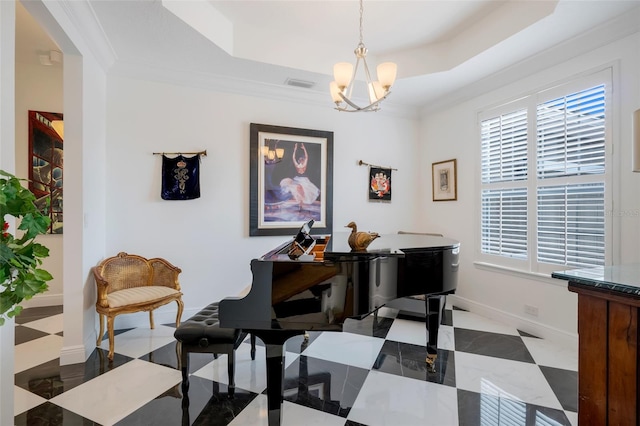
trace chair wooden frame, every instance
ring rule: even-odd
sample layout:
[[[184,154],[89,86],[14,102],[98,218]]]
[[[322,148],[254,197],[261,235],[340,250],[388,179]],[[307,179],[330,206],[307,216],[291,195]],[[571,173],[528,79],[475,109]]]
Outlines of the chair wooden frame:
[[[96,344],[99,347],[104,335],[104,317],[107,317],[107,329],[109,341],[108,359],[113,361],[114,351],[114,320],[117,315],[145,311],[149,312],[150,329],[154,329],[153,310],[172,301],[177,302],[176,328],[180,325],[181,316],[184,308],[178,275],[183,271],[166,260],[161,258],[147,259],[141,256],[121,252],[115,256],[105,259],[92,269],[97,288],[96,310],[99,316],[99,325],[100,329]]]

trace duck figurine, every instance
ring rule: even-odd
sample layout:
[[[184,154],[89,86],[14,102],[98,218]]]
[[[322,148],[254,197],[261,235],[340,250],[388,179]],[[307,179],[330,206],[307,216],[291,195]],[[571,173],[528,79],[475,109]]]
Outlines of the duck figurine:
[[[345,226],[351,228],[352,230],[348,238],[348,243],[352,250],[357,251],[361,251],[366,250],[370,243],[381,236],[378,233],[372,232],[357,231],[357,226],[355,222],[351,222]]]

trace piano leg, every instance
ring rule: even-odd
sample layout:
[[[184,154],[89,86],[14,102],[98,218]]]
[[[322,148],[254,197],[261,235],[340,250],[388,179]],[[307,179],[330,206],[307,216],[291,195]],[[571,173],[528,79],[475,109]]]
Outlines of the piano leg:
[[[284,344],[291,337],[304,334],[304,330],[252,330],[251,332],[259,337],[265,343],[266,357],[266,363],[268,410],[268,426],[280,426],[282,419],[282,408],[284,388],[285,355]]]
[[[426,362],[430,372],[435,372],[436,368],[438,333],[440,324],[442,320],[442,311],[441,306],[444,306],[444,300],[446,296],[440,295],[430,296],[425,297],[426,311],[427,343],[427,355]]]

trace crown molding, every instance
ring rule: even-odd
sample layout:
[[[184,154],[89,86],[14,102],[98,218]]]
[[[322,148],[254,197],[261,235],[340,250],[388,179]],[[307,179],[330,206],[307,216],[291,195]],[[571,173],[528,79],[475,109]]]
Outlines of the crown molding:
[[[66,15],[70,22],[76,29],[86,42],[86,46],[90,51],[104,71],[107,72],[116,62],[117,56],[92,6],[89,1],[82,1],[65,0],[57,2]]]
[[[109,71],[108,75],[127,77],[140,80],[152,81],[214,91],[275,100],[328,108],[333,109],[333,104],[328,90],[324,91],[302,88],[284,85],[266,83],[210,73],[194,72],[164,68],[122,61],[116,61]],[[418,109],[412,106],[401,105],[386,101],[380,110],[374,114],[409,119],[418,119]]]

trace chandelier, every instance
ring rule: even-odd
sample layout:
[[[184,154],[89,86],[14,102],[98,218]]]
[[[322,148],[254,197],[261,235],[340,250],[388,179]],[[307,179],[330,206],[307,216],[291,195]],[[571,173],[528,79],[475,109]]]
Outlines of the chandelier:
[[[346,112],[375,111],[379,110],[380,104],[390,93],[390,89],[395,80],[397,71],[397,64],[390,62],[380,63],[377,68],[378,81],[372,81],[369,69],[366,60],[366,56],[368,51],[363,42],[363,0],[360,0],[360,13],[359,30],[360,40],[354,52],[356,56],[355,68],[351,63],[341,62],[334,65],[334,81],[330,83],[330,91],[332,98],[336,105],[337,110]],[[361,61],[364,71],[366,84],[368,92],[369,104],[363,107],[358,106],[352,99],[352,93],[356,75]]]

